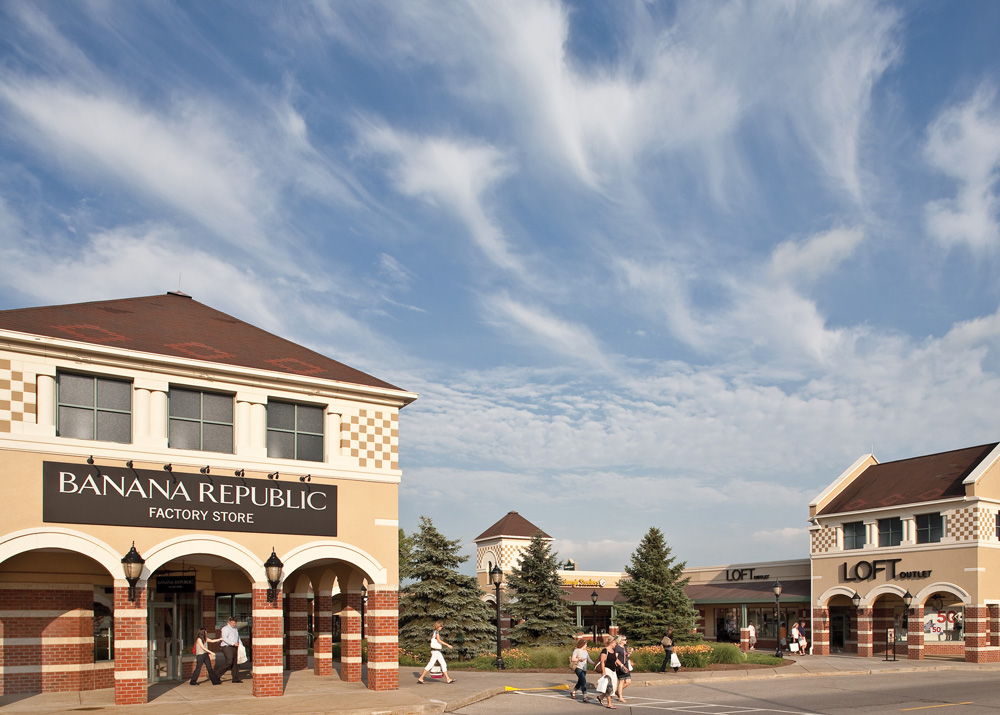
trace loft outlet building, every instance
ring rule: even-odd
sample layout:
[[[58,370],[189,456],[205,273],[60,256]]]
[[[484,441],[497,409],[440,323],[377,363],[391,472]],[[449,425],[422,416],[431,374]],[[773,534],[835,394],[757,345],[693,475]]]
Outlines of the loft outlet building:
[[[873,455],[865,455],[848,468],[809,505],[811,521],[812,598],[815,652],[845,651],[868,657],[892,649],[913,659],[935,656],[961,657],[968,662],[1000,661],[1000,445],[995,443],[879,464]]]
[[[362,617],[365,612],[369,646],[368,687],[379,691],[398,687],[398,414],[416,395],[201,304],[180,292],[160,296],[0,311],[0,473],[5,493],[0,509],[0,695],[113,688],[116,704],[145,704],[149,683],[191,677],[195,634],[204,626],[213,637],[232,615],[251,657],[250,674],[254,696],[281,696],[284,671],[306,669],[311,636],[316,674],[334,677],[331,637],[339,629],[342,652],[340,678],[360,682]]]
[[[805,558],[797,560],[771,561],[704,567],[686,567],[682,576],[690,580],[684,589],[694,608],[695,631],[707,640],[740,643],[745,648],[749,647],[749,623],[755,626],[758,648],[775,648],[779,636],[797,620],[808,637],[810,630],[810,561]],[[570,558],[558,572],[563,587],[564,599],[581,632],[599,634],[618,634],[617,607],[626,601],[619,588],[619,582],[628,578],[627,573],[583,570]],[[511,511],[473,540],[476,545],[477,578],[486,600],[495,603],[495,589],[489,574],[496,565],[506,574],[517,565],[534,535],[539,532],[549,544],[554,539],[515,511]],[[781,595],[776,600],[773,587],[777,580],[781,585]]]

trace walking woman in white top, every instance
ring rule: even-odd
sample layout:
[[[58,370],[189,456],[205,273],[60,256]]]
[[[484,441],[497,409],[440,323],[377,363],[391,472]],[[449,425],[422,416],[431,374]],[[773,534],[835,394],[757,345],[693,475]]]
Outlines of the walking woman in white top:
[[[417,681],[418,684],[425,684],[424,678],[436,662],[439,665],[448,685],[456,681],[447,674],[447,666],[442,654],[442,647],[446,645],[450,650],[453,646],[445,642],[440,635],[443,625],[441,621],[434,622],[434,629],[430,640],[431,652],[430,659]]]

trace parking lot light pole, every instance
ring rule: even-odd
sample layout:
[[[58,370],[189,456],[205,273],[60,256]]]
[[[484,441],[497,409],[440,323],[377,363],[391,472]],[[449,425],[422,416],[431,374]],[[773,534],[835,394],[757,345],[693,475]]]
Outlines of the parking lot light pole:
[[[497,645],[495,666],[499,670],[505,669],[505,664],[502,658],[501,643],[501,623],[500,600],[500,589],[503,579],[503,572],[496,564],[490,572],[490,579],[495,588],[496,612],[496,635]]]
[[[775,596],[775,619],[776,641],[776,651],[775,656],[778,658],[783,658],[781,647],[780,632],[780,596],[782,591],[782,587],[779,581],[775,580],[773,587],[773,591]]]
[[[593,642],[597,645],[597,604],[599,596],[596,590],[591,593],[591,598],[593,606]]]

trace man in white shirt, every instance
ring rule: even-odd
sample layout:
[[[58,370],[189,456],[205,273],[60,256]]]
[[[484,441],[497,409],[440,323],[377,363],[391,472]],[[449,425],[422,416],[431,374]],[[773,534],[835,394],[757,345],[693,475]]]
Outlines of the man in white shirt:
[[[240,637],[236,626],[237,622],[235,617],[230,617],[228,624],[221,629],[221,636],[222,644],[221,649],[226,661],[221,670],[216,671],[221,680],[222,674],[231,668],[232,678],[232,683],[242,683],[239,672],[239,666],[237,662],[238,648]]]

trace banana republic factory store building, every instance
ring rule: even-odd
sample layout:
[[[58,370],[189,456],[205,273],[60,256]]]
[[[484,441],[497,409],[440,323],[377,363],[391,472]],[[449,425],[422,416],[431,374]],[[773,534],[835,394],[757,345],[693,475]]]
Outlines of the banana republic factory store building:
[[[189,679],[196,659],[191,650],[200,627],[214,637],[233,615],[251,660],[244,668],[255,696],[281,696],[284,671],[306,669],[311,635],[315,673],[337,678],[330,652],[335,629],[341,634],[341,679],[361,682],[361,613],[365,612],[368,643],[367,687],[377,691],[397,688],[399,411],[417,396],[206,306],[179,292],[160,296],[0,311],[0,473],[4,497],[0,507],[0,695],[113,688],[116,705],[145,704],[149,683]]]
[[[930,656],[960,658],[972,663],[1000,661],[1000,444],[994,443],[880,464],[871,454],[860,458],[810,504],[814,653],[842,651],[870,657],[890,650],[914,660]]]

